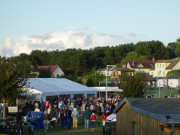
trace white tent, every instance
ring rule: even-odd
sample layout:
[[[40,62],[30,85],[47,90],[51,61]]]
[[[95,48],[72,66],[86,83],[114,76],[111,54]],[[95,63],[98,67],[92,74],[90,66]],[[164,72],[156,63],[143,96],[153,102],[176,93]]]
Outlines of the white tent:
[[[26,84],[27,92],[25,93],[27,96],[30,95],[40,95],[42,96],[42,100],[44,101],[46,100],[46,96],[52,96],[67,95],[71,95],[71,97],[74,97],[75,94],[84,94],[82,95],[87,96],[89,94],[94,94],[96,97],[97,92],[98,91],[94,89],[69,80],[64,78],[29,78]]]
[[[105,91],[110,92],[123,92],[123,90],[118,88],[119,87],[90,87],[101,92],[107,92]]]

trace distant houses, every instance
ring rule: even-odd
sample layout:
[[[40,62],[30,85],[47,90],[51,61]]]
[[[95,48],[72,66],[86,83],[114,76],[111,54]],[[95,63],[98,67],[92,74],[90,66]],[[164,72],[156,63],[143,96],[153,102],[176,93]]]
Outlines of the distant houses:
[[[156,61],[154,66],[152,67],[149,73],[151,75],[154,77],[158,77],[156,78],[162,77],[166,77],[167,73],[170,71],[174,70],[178,70],[179,69],[180,71],[180,58],[177,57],[177,58],[169,60],[160,60]]]
[[[154,58],[151,60],[131,60],[127,62],[126,66],[127,68],[135,71],[136,72],[149,73],[150,69],[155,65],[155,59]]]
[[[61,76],[65,75],[64,74],[64,73],[61,68],[57,65],[43,65],[45,66],[32,67],[32,72],[30,73],[36,75],[37,78],[39,75],[39,73],[41,69],[46,70],[50,70],[52,73],[52,77],[55,78]]]
[[[180,135],[180,99],[166,99],[160,98],[155,99],[139,98],[126,98],[121,101],[119,105],[115,108],[114,113],[116,113],[116,131],[117,135]]]

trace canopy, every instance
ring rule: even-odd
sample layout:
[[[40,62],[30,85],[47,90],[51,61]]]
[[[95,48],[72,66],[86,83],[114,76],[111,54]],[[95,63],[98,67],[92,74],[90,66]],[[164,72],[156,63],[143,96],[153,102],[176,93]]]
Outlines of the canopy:
[[[26,88],[27,87],[37,91],[32,93],[38,93],[37,90],[45,96],[65,95],[78,94],[96,94],[97,92],[97,90],[93,89],[88,87],[75,82],[69,80],[64,78],[29,78],[26,84]]]
[[[104,87],[90,87],[101,92],[107,92],[105,91],[110,92],[123,92],[123,90],[118,88],[119,87],[106,87],[108,88]]]

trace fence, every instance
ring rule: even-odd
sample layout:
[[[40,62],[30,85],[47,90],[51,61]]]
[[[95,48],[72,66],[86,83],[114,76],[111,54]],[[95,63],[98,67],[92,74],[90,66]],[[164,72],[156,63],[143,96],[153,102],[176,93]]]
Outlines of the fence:
[[[0,125],[0,134],[15,135],[30,135],[30,130],[29,126],[25,126],[13,125],[2,125],[4,124]]]

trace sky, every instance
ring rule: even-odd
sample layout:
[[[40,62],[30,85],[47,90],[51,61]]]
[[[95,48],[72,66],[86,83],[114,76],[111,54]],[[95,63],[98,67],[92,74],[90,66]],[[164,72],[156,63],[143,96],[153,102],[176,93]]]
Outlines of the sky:
[[[180,38],[180,16],[179,18],[180,10],[180,0],[0,0],[0,56],[10,57],[11,56],[16,56],[22,53],[30,54],[32,50],[46,50],[50,51],[55,50],[64,50],[68,48],[87,49],[93,48],[99,46],[115,46],[121,44],[132,43],[136,43],[139,41],[145,41],[158,40],[162,42],[166,45],[171,42],[175,42],[177,38]]]

